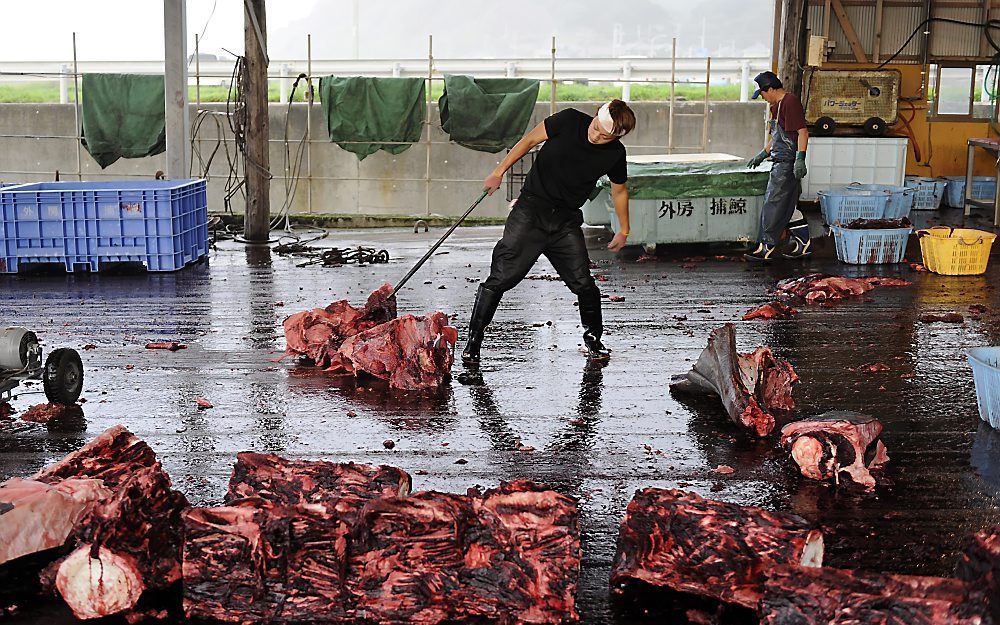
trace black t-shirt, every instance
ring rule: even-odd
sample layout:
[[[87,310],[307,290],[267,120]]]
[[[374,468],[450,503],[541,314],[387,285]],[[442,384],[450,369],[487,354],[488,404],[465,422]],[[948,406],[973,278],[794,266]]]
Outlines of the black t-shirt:
[[[595,145],[588,140],[587,131],[593,117],[570,107],[546,118],[544,122],[548,138],[538,152],[521,191],[563,210],[578,210],[588,198],[600,176],[607,175],[613,183],[624,184],[627,179],[625,146],[617,139],[605,144]]]

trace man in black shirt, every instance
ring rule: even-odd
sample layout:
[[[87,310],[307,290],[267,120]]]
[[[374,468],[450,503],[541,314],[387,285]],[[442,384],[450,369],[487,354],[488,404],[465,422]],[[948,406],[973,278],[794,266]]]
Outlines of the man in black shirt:
[[[629,232],[626,151],[619,139],[635,127],[635,115],[624,101],[614,100],[601,107],[595,117],[572,108],[561,111],[545,119],[522,138],[484,182],[484,189],[491,193],[500,187],[503,174],[532,148],[543,142],[519,196],[506,222],[503,236],[494,249],[490,276],[479,287],[470,324],[468,342],[463,354],[463,362],[468,365],[478,364],[485,329],[492,319],[503,294],[521,282],[542,253],[547,257],[570,290],[577,295],[588,356],[593,359],[608,359],[609,353],[601,341],[602,329],[601,294],[590,272],[590,261],[581,227],[583,218],[580,210],[600,177],[607,175],[611,182],[611,194],[621,228],[607,248],[617,252],[625,246]]]

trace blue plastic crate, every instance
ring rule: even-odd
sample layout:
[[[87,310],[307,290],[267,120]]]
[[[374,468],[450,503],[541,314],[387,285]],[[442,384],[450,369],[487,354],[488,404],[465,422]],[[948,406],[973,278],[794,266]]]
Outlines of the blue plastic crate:
[[[849,187],[836,187],[831,189],[818,191],[822,217],[825,223],[831,225],[848,223],[856,219],[881,219],[885,217],[892,194],[884,191],[873,191]]]
[[[831,225],[831,232],[835,239],[837,258],[843,262],[851,264],[885,264],[902,262],[904,256],[908,238],[912,232],[912,228],[876,229],[850,229]]]
[[[970,350],[968,357],[973,373],[980,415],[983,420],[994,428],[1000,429],[1000,347],[978,347]]]
[[[14,273],[32,263],[61,263],[69,273],[78,270],[99,271],[103,263],[140,262],[150,271],[174,271],[208,255],[208,220],[206,180],[155,180],[149,181],[76,182],[31,183],[0,188],[0,272]]]
[[[888,219],[899,219],[908,216],[913,206],[915,190],[911,188],[903,186],[880,184],[868,184],[852,183],[846,188],[870,191],[878,191],[890,194],[891,198],[887,204],[885,213],[883,218]]]
[[[945,193],[945,201],[948,206],[959,208],[964,208],[965,191],[966,181],[965,176],[949,176],[944,178],[947,182]],[[974,176],[972,184],[972,199],[991,199],[995,196],[996,188],[996,178],[987,176]]]
[[[947,186],[947,180],[939,178],[934,178],[915,176],[906,176],[904,180],[904,186],[915,189],[915,194],[913,200],[913,210],[935,210],[939,209]]]

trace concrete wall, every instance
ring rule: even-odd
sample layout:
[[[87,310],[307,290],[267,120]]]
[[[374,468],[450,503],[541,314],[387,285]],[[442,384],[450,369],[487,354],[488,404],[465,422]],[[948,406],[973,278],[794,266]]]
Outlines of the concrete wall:
[[[430,206],[427,201],[427,144],[416,144],[397,156],[380,151],[359,162],[356,156],[327,141],[321,105],[315,104],[312,111],[312,181],[306,179],[307,165],[304,161],[291,212],[387,215],[460,215],[481,189],[481,182],[502,156],[473,151],[451,143],[430,145]],[[7,183],[52,180],[57,169],[63,180],[75,179],[77,168],[77,145],[73,105],[47,104],[0,104],[0,180]],[[762,145],[764,109],[761,103],[718,102],[710,104],[708,152],[724,152],[746,157],[756,153]],[[637,102],[632,104],[637,116],[637,130],[625,139],[631,154],[665,153],[668,141],[669,107],[667,103]],[[141,159],[121,160],[103,171],[84,149],[79,149],[83,180],[152,176],[166,167],[164,155]],[[283,142],[287,105],[270,105],[272,193],[272,214],[277,212],[285,201],[285,146]],[[230,169],[223,148],[218,149],[209,171],[209,199],[211,212],[224,211],[224,185]],[[702,117],[675,116],[675,146],[696,146],[701,143]],[[292,157],[306,126],[306,104],[295,104],[287,125]],[[207,117],[198,132],[200,152],[207,158],[219,141],[215,121]],[[481,217],[506,215],[504,188],[476,210]],[[431,141],[447,142],[448,136],[441,131],[435,105],[433,112]],[[702,103],[678,103],[675,113],[702,113]],[[549,113],[549,104],[538,104],[531,124],[538,123]],[[596,104],[565,103],[560,108],[572,106],[588,112],[596,110]],[[235,212],[243,212],[243,195],[234,196],[230,205]],[[8,135],[59,136],[64,138],[12,138]],[[201,108],[224,111],[225,105],[205,105]],[[215,116],[230,137],[226,118]],[[197,156],[191,160],[198,176],[199,164]],[[230,154],[235,154],[234,144],[228,141]],[[191,119],[197,116],[192,106]]]

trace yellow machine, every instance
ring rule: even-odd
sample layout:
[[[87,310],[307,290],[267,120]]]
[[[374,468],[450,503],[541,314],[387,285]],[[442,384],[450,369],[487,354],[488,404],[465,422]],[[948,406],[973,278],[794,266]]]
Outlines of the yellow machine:
[[[831,70],[809,69],[804,76],[804,104],[806,120],[815,135],[830,136],[838,126],[862,126],[866,135],[875,137],[884,135],[887,127],[897,122],[901,75],[898,70]]]

